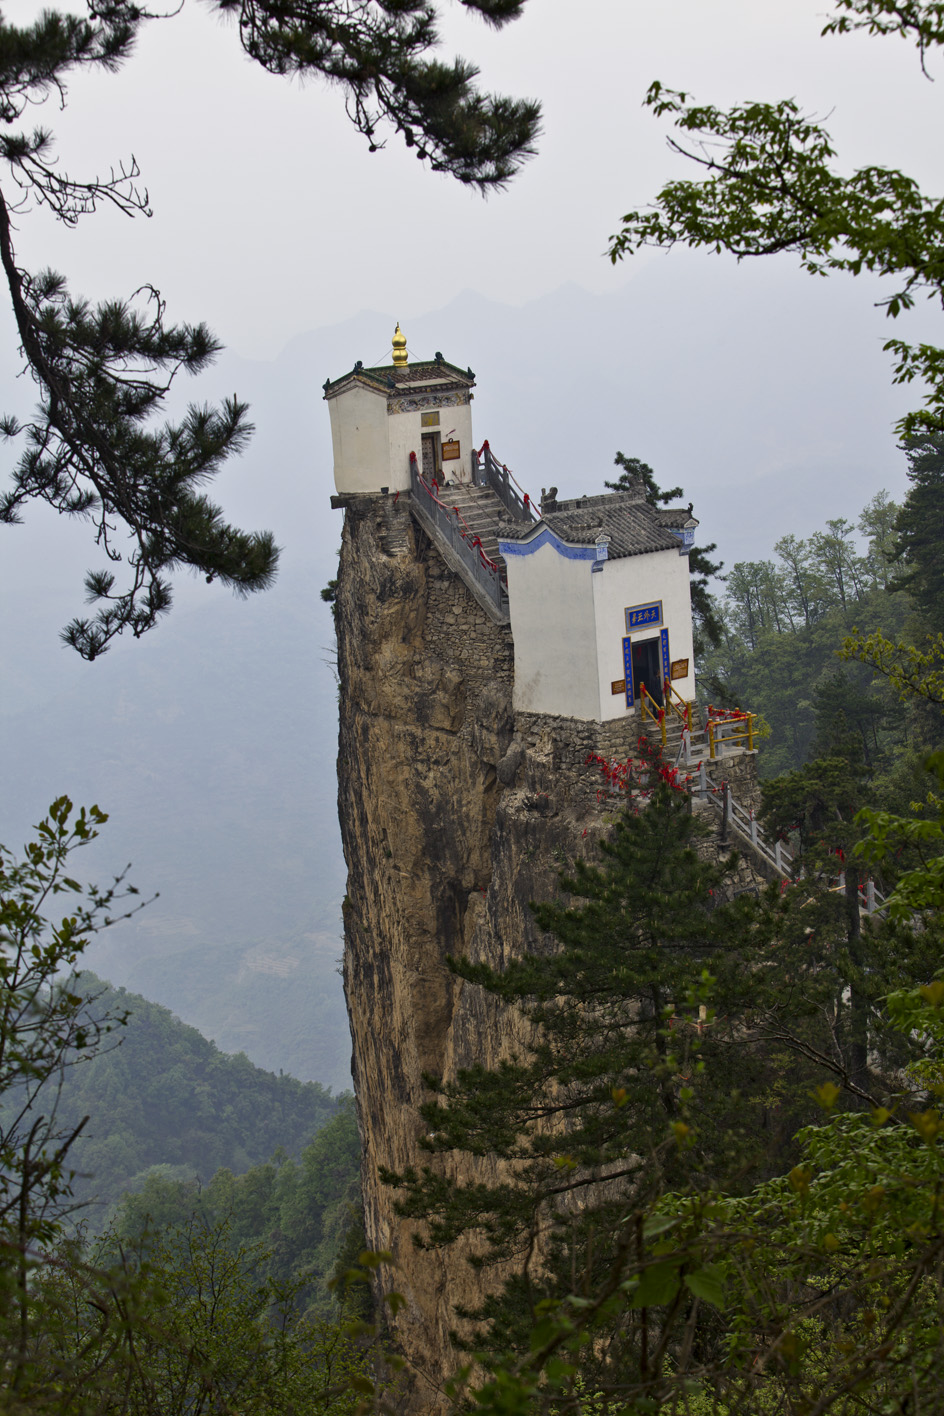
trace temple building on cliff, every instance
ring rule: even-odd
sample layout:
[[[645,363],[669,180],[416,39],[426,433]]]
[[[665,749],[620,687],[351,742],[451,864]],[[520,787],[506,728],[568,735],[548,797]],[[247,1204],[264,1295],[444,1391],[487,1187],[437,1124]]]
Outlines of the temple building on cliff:
[[[476,451],[470,417],[475,375],[442,359],[409,363],[405,338],[397,325],[390,365],[366,368],[359,361],[349,373],[323,385],[331,419],[337,506],[353,497],[408,494],[414,516],[490,617],[511,627],[514,644],[514,709],[604,723],[634,714],[645,696],[659,709],[668,695],[678,703],[693,699],[695,687],[688,558],[697,522],[688,509],[664,509],[647,503],[641,480],[627,491],[559,500],[556,487],[544,493],[538,510],[493,456],[487,443]]]

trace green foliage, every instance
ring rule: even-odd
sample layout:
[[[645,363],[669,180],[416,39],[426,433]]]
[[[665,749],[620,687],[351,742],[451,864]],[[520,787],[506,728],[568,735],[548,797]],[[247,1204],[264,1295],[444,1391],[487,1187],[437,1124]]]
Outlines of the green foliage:
[[[940,1240],[944,1121],[939,1106],[902,1095],[898,1108],[851,1113],[834,1110],[838,1088],[819,1088],[826,1119],[800,1132],[798,1164],[743,1196],[694,1188],[664,1195],[648,1208],[628,1212],[610,1248],[610,1272],[594,1291],[545,1306],[534,1326],[531,1350],[515,1363],[507,1362],[471,1393],[474,1409],[485,1412],[561,1409],[727,1416],[739,1410],[771,1416],[776,1413],[933,1412],[939,1406],[944,1258]],[[940,1096],[943,982],[894,994],[888,1000],[892,1022],[907,1036],[920,1037],[934,1058],[926,1068]],[[587,1379],[587,1354],[617,1317],[636,1327],[636,1358],[603,1379]]]
[[[91,6],[88,21],[47,11],[31,26],[0,25],[0,158],[6,174],[0,193],[0,257],[26,366],[38,388],[37,412],[23,424],[8,416],[0,421],[0,434],[24,444],[8,490],[0,499],[0,521],[16,523],[31,500],[45,501],[60,513],[90,520],[110,568],[89,571],[84,587],[95,614],[72,620],[62,638],[87,659],[95,659],[126,629],[139,638],[171,607],[171,575],[183,567],[222,582],[241,595],[267,588],[274,579],[279,554],[270,532],[246,533],[229,524],[202,489],[245,444],[251,432],[246,406],[233,396],[216,409],[192,404],[179,423],[156,423],[176,376],[197,373],[211,363],[220,347],[205,325],[168,325],[158,290],[144,283],[133,295],[93,305],[71,293],[63,276],[51,271],[30,272],[20,264],[13,244],[14,216],[39,206],[70,227],[103,205],[130,216],[151,214],[134,159],[112,167],[109,178],[75,179],[57,167],[49,129],[17,130],[24,113],[53,93],[65,105],[67,79],[87,69],[114,72],[129,56],[143,25],[157,17],[128,0]],[[458,58],[450,66],[430,55],[438,43],[435,8],[424,0],[349,5],[343,0],[214,0],[213,8],[223,17],[236,16],[245,52],[273,73],[325,79],[344,88],[348,114],[376,151],[378,127],[389,122],[431,167],[485,191],[505,184],[532,152],[539,124],[539,105],[478,92],[474,67]],[[498,27],[519,14],[525,0],[464,0],[489,23]],[[125,562],[126,584],[117,587],[114,567]]]
[[[169,1229],[186,1228],[196,1221],[212,1230],[224,1224],[229,1248],[264,1246],[265,1253],[258,1266],[269,1281],[293,1287],[293,1302],[310,1315],[329,1313],[331,1306],[328,1289],[337,1269],[347,1267],[364,1247],[360,1209],[360,1140],[352,1101],[349,1097],[295,1160],[284,1153],[237,1176],[226,1168],[218,1170],[206,1184],[174,1174],[171,1167],[159,1167],[149,1172],[133,1193],[124,1195],[111,1224],[114,1237],[125,1244],[148,1244],[151,1233],[159,1237]]]
[[[944,618],[944,434],[930,434],[909,440],[905,447],[909,465],[908,477],[911,484],[907,498],[895,521],[895,559],[903,566],[896,584],[910,593],[919,611],[930,626],[937,628]]]
[[[164,1416],[168,1413],[238,1411],[246,1416],[292,1416],[301,1411],[342,1416],[356,1409],[354,1388],[363,1367],[363,1358],[339,1324],[299,1315],[293,1285],[279,1284],[264,1274],[265,1255],[260,1246],[235,1246],[227,1223],[210,1227],[195,1220],[150,1237],[146,1246],[126,1246],[117,1260],[110,1254],[108,1236],[90,1253],[74,1242],[44,1256],[34,1276],[31,1291],[31,1319],[13,1363],[6,1365],[4,1410],[13,1413],[48,1411],[60,1416]]]
[[[858,819],[868,834],[856,847],[857,853],[871,865],[881,865],[894,850],[900,853],[903,846],[910,846],[921,862],[900,875],[887,903],[890,917],[907,924],[916,919],[922,920],[922,933],[940,945],[940,926],[944,916],[944,751],[930,755],[926,766],[935,774],[938,790],[929,800],[935,814],[907,818],[869,807],[863,807]]]
[[[634,457],[629,457],[618,451],[613,462],[621,469],[619,476],[615,482],[605,481],[604,485],[609,490],[620,492],[633,490],[639,481],[644,489],[646,501],[655,506],[664,505],[683,496],[684,492],[681,486],[666,490],[662,489],[656,480],[655,473],[649,465]]]
[[[212,0],[212,5],[222,16],[238,16],[241,41],[248,55],[272,73],[321,78],[344,89],[348,114],[374,151],[384,145],[377,130],[388,123],[429,167],[485,191],[502,187],[534,152],[539,129],[540,107],[536,102],[483,94],[475,88],[476,68],[460,58],[447,65],[431,55],[438,43],[436,6],[425,0],[399,0],[395,3],[344,4],[334,0],[297,0],[287,8],[273,0]],[[521,15],[526,0],[463,0],[463,5],[497,29]]]
[[[747,257],[793,251],[804,269],[814,275],[870,273],[893,280],[892,292],[880,302],[890,318],[911,309],[920,294],[944,303],[944,279],[939,254],[944,234],[944,211],[938,198],[927,196],[905,172],[869,164],[845,177],[835,166],[836,151],[824,125],[802,112],[795,99],[738,104],[728,110],[694,103],[689,95],[653,82],[645,101],[656,117],[670,116],[677,136],[670,139],[670,147],[702,168],[702,179],[667,182],[651,207],[628,212],[609,244],[613,262],[648,245],[666,249],[677,244]],[[899,33],[917,44],[923,65],[927,52],[944,44],[939,5],[920,1],[902,4],[887,0],[836,0],[839,11],[823,32],[842,33],[861,26],[878,35]],[[908,414],[898,426],[904,436],[940,431],[944,422],[944,349],[890,338],[884,347],[893,354],[895,382],[924,381],[928,388],[925,408]]]
[[[59,1099],[59,1116],[70,1126],[89,1116],[72,1158],[79,1172],[74,1191],[80,1198],[99,1202],[90,1215],[97,1228],[102,1223],[102,1207],[113,1203],[145,1172],[157,1165],[179,1170],[189,1179],[207,1179],[222,1166],[239,1173],[266,1160],[281,1147],[294,1154],[336,1113],[338,1104],[318,1083],[303,1083],[287,1075],[275,1075],[254,1066],[243,1054],[227,1055],[167,1010],[123,989],[115,990],[88,972],[76,976],[76,993],[96,998],[96,1007],[120,1012],[127,1020],[120,1045],[66,1074]]]
[[[460,976],[519,1009],[529,1024],[527,1048],[494,1068],[466,1068],[452,1083],[439,1083],[423,1112],[430,1163],[421,1169],[383,1177],[398,1188],[397,1210],[421,1223],[414,1242],[433,1247],[465,1238],[475,1265],[510,1264],[512,1277],[475,1312],[490,1371],[525,1361],[531,1343],[544,1350],[536,1315],[592,1305],[598,1337],[580,1355],[580,1373],[590,1389],[639,1361],[639,1323],[610,1305],[625,1277],[622,1266],[639,1250],[632,1215],[645,1215],[668,1185],[714,1184],[721,1175],[737,1190],[747,1187],[790,1153],[788,1134],[810,1115],[811,1058],[832,1050],[841,1076],[852,1070],[842,1053],[849,1029],[837,1013],[845,984],[835,960],[836,912],[825,911],[821,940],[811,949],[805,899],[721,902],[732,893],[731,868],[707,863],[697,851],[704,833],[684,796],[662,782],[646,807],[627,812],[601,847],[600,866],[579,862],[561,882],[565,900],[534,906],[537,921],[554,939],[499,971],[460,959],[451,965]],[[468,1158],[469,1176],[460,1182],[434,1158],[459,1150]],[[713,1292],[711,1271],[698,1278],[693,1268],[677,1293]],[[639,1296],[637,1307],[658,1306],[668,1299]],[[834,1016],[824,1028],[824,1003]]]
[[[777,560],[737,564],[727,580],[725,647],[705,665],[713,691],[760,712],[773,730],[758,765],[765,780],[763,818],[769,830],[801,848],[804,870],[840,875],[840,854],[858,853],[848,868],[864,877],[866,865],[886,891],[915,870],[938,869],[929,823],[904,823],[924,796],[935,810],[938,798],[926,775],[928,752],[942,746],[942,639],[923,632],[930,619],[899,586],[895,570],[928,556],[929,583],[934,581],[935,546],[905,551],[899,527],[920,525],[914,483],[902,508],[880,493],[862,511],[857,527],[868,539],[868,553],[860,556],[852,540],[852,523],[841,517],[805,541],[786,536],[775,545]],[[908,947],[904,958],[923,969],[928,960]],[[936,475],[936,454],[919,460]],[[911,914],[902,906],[891,912],[900,923]]]
[[[238,1180],[226,1170],[214,1178],[220,1218],[209,1224],[196,1203],[165,1207],[163,1230],[127,1223],[88,1249],[81,1234],[65,1232],[75,1185],[73,1149],[89,1118],[76,1119],[76,1104],[97,1093],[100,1106],[118,1111],[125,1086],[143,1113],[159,1109],[170,1082],[148,1070],[170,1041],[192,1109],[194,1040],[161,1009],[137,1010],[137,1037],[155,1033],[153,1053],[139,1046],[136,1068],[115,1072],[111,1030],[126,1022],[129,995],[88,991],[98,982],[76,968],[90,934],[115,922],[118,903],[137,893],[120,878],[106,891],[80,886],[68,857],[95,837],[106,817],[97,807],[74,814],[69,800],[55,801],[21,860],[0,848],[0,1357],[4,1412],[90,1416],[238,1410],[246,1415],[353,1412],[363,1357],[338,1325],[324,1320],[324,1283],[356,1224],[358,1137],[350,1103],[342,1103],[327,1133],[322,1131],[297,1164],[287,1158]],[[202,1105],[213,1086],[237,1126],[295,1125],[309,1102],[333,1109],[322,1089],[260,1074],[243,1058],[225,1059],[204,1043],[205,1085],[196,1089]],[[239,1240],[238,1225],[256,1240],[266,1221],[264,1185],[274,1175],[285,1231],[281,1255]],[[57,923],[46,918],[64,895],[70,912]],[[138,1095],[143,1077],[157,1083],[156,1094]],[[151,1193],[163,1198],[160,1183],[151,1181]]]
[[[870,1040],[879,1049],[882,1030],[898,1037],[900,1061],[888,1072],[881,1100],[868,1096],[829,1056],[842,1043],[834,1022],[818,1042],[803,1024],[803,1004],[835,952],[834,941],[810,949],[806,991],[787,945],[797,917],[789,908],[779,918],[778,935],[749,963],[752,919],[725,921],[740,936],[751,989],[774,1025],[747,1033],[745,1013],[727,1035],[727,1047],[737,1038],[740,1075],[754,1048],[783,1041],[788,1029],[820,1077],[811,1090],[817,1116],[798,1131],[792,1152],[767,1176],[753,1175],[747,1185],[743,1131],[734,1134],[742,1169],[723,1167],[717,1098],[724,1059],[722,985],[703,973],[685,1003],[704,1007],[700,1030],[692,1029],[688,1060],[673,1059],[674,1108],[663,1109],[661,1138],[636,1127],[642,1078],[630,1065],[629,1085],[611,1090],[609,1112],[614,1148],[595,1172],[571,1141],[584,1135],[584,1116],[547,1068],[542,1079],[559,1106],[544,1134],[535,1126],[531,1148],[560,1160],[559,1177],[580,1190],[577,1205],[558,1198],[527,1246],[507,1246],[515,1274],[482,1310],[493,1322],[471,1365],[458,1374],[453,1391],[481,1413],[618,1412],[730,1416],[734,1413],[931,1413],[938,1408],[944,1322],[944,1248],[941,1243],[941,1196],[944,1191],[944,980],[884,988],[884,1013]],[[606,954],[605,903],[619,900],[620,871],[612,870],[609,889],[588,910],[553,907],[556,921],[576,934],[555,954],[520,961],[520,986],[532,985],[524,1007],[552,1035],[575,979],[587,980],[580,1006],[583,1043],[596,1024],[615,1037],[614,1015],[589,961]],[[466,1075],[463,1113],[458,1088],[440,1090],[446,1104],[429,1111],[430,1150],[459,1148],[487,1156],[487,1113],[509,1106],[506,1063],[479,1107],[484,1074]],[[474,1229],[537,1172],[519,1161],[506,1169],[506,1184],[467,1186],[465,1222]],[[667,1075],[654,1048],[643,1066],[657,1095]],[[781,1102],[796,1084],[773,1053]],[[424,1186],[437,1211],[449,1184],[433,1185],[428,1172]],[[868,970],[882,971],[883,955],[870,936]],[[623,1037],[633,1010],[631,985],[624,986]],[[584,927],[598,908],[601,929],[591,945]],[[537,1118],[544,1092],[535,1090],[530,1116]],[[530,1159],[521,1146],[501,1157]],[[632,978],[638,958],[630,956],[625,973]],[[659,932],[670,952],[672,929]],[[749,1092],[736,1102],[749,1113]]]
[[[855,631],[844,639],[841,647],[837,652],[840,658],[858,661],[867,665],[888,682],[901,701],[907,703],[919,698],[938,707],[944,706],[944,635],[929,636],[924,649],[902,640],[893,643],[879,630],[868,635]]]
[[[83,992],[75,966],[92,933],[116,923],[115,906],[138,893],[119,876],[108,890],[82,886],[70,872],[69,856],[93,840],[108,817],[96,807],[73,814],[72,802],[63,796],[52,804],[20,860],[0,846],[0,1243],[18,1256],[22,1280],[33,1244],[52,1238],[72,1194],[73,1173],[69,1168],[69,1151],[87,1119],[64,1115],[59,1106],[64,1079],[76,1062],[101,1054],[113,1029],[125,1021],[121,1008],[102,1009]],[[65,904],[68,911],[57,923],[46,918],[47,912]]]
[[[809,875],[785,894],[711,909],[706,893],[725,889],[724,871],[698,860],[698,830],[682,800],[664,784],[645,809],[620,821],[596,868],[581,861],[561,883],[569,899],[534,907],[539,923],[556,938],[499,972],[458,960],[459,975],[520,1009],[530,1026],[526,1053],[464,1071],[424,1109],[430,1165],[386,1180],[400,1187],[399,1211],[421,1223],[415,1241],[425,1246],[465,1240],[474,1263],[504,1265],[474,1318],[479,1324],[465,1340],[477,1362],[457,1375],[454,1392],[482,1412],[769,1413],[935,1411],[940,1367],[944,1254],[940,1239],[944,1078],[944,981],[915,987],[940,961],[940,902],[933,859],[908,888],[923,888],[923,922],[859,918],[854,863],[847,859],[845,893],[820,889]],[[809,773],[796,788],[827,793],[823,824],[848,783],[848,763],[839,758],[822,786]],[[941,821],[923,822],[922,838],[940,843]],[[466,1180],[455,1182],[454,1153],[464,1152]],[[881,856],[889,842],[876,832],[872,849]]]
[[[905,512],[881,492],[863,509],[857,524],[868,545],[861,555],[852,539],[852,522],[840,517],[805,541],[790,535],[775,543],[775,560],[738,563],[727,576],[723,644],[703,660],[703,675],[714,697],[743,704],[762,714],[773,730],[758,765],[764,778],[806,771],[810,758],[843,759],[862,789],[855,808],[877,793],[894,809],[901,809],[919,791],[922,755],[940,739],[940,725],[909,691],[921,670],[920,654],[901,637],[915,632],[912,598],[896,588],[897,520]],[[892,690],[904,695],[904,712]]]

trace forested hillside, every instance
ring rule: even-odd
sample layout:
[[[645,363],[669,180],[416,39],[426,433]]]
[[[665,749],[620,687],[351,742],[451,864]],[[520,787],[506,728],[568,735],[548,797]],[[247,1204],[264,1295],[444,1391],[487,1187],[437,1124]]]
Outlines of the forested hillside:
[[[765,792],[767,803],[791,801],[780,814],[783,820],[838,811],[848,819],[865,804],[905,813],[929,791],[924,766],[927,753],[944,742],[939,695],[905,693],[900,670],[910,653],[915,672],[931,672],[941,653],[937,640],[942,621],[940,549],[944,532],[944,439],[934,434],[913,443],[907,452],[911,490],[901,506],[879,492],[854,518],[834,518],[805,541],[789,534],[776,541],[771,559],[736,563],[726,576],[722,640],[703,662],[703,697],[759,712],[769,730],[758,761],[762,777],[781,780]]]
[[[273,1281],[284,1284],[301,1283],[297,1301],[306,1309],[328,1314],[335,1304],[327,1286],[340,1260],[353,1263],[364,1246],[360,1208],[360,1144],[352,1098],[340,1101],[337,1112],[294,1159],[283,1151],[239,1176],[224,1167],[202,1186],[197,1180],[174,1178],[170,1166],[152,1170],[138,1191],[123,1197],[114,1220],[114,1234],[124,1242],[135,1242],[150,1231],[159,1233],[186,1226],[194,1215],[208,1230],[226,1223],[228,1247],[265,1245],[264,1272]]]
[[[243,1054],[228,1055],[166,1009],[124,989],[114,989],[89,972],[79,975],[78,984],[95,1013],[128,1014],[126,1026],[109,1035],[115,1044],[64,1072],[58,1115],[60,1124],[71,1129],[86,1115],[91,1119],[70,1154],[78,1174],[74,1188],[79,1199],[112,1203],[156,1165],[180,1179],[206,1183],[221,1166],[237,1174],[268,1160],[277,1150],[296,1157],[321,1127],[337,1114],[339,1103],[323,1086],[256,1068]]]

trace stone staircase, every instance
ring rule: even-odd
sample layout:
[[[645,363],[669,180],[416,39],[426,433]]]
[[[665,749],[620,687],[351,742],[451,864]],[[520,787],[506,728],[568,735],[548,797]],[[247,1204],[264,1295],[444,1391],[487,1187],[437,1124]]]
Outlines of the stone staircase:
[[[665,744],[662,755],[668,764],[682,766],[684,761],[683,744],[683,722],[674,712],[667,710],[665,717]],[[708,740],[697,705],[692,704],[692,727],[687,761],[695,763],[708,760],[709,754]],[[642,729],[653,746],[662,749],[661,725],[653,722],[640,714]]]
[[[467,528],[473,538],[478,537],[484,554],[499,567],[500,572],[504,575],[505,563],[499,552],[497,529],[500,519],[509,515],[498,497],[489,487],[473,486],[469,484],[446,484],[439,492],[440,500],[451,510],[458,513],[458,522],[463,529]]]
[[[498,546],[498,523],[508,513],[501,497],[491,487],[457,483],[438,486],[425,480],[420,474],[416,457],[410,454],[410,504],[413,515],[440,551],[447,565],[465,584],[479,604],[496,623],[508,624],[510,620],[504,558],[500,556]]]

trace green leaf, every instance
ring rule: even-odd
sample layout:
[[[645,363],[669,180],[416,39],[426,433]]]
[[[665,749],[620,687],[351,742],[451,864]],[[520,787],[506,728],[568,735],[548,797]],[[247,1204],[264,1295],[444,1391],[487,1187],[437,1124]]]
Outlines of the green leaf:
[[[643,1228],[644,1238],[648,1241],[676,1227],[679,1222],[678,1216],[658,1215],[652,1215],[645,1220]]]
[[[723,1277],[721,1270],[716,1265],[706,1265],[700,1269],[685,1275],[684,1280],[686,1287],[698,1298],[719,1309],[723,1309],[725,1301]]]
[[[671,1302],[679,1290],[681,1282],[679,1272],[680,1259],[653,1265],[645,1270],[640,1282],[630,1296],[630,1307],[637,1308],[656,1306],[663,1306]]]

